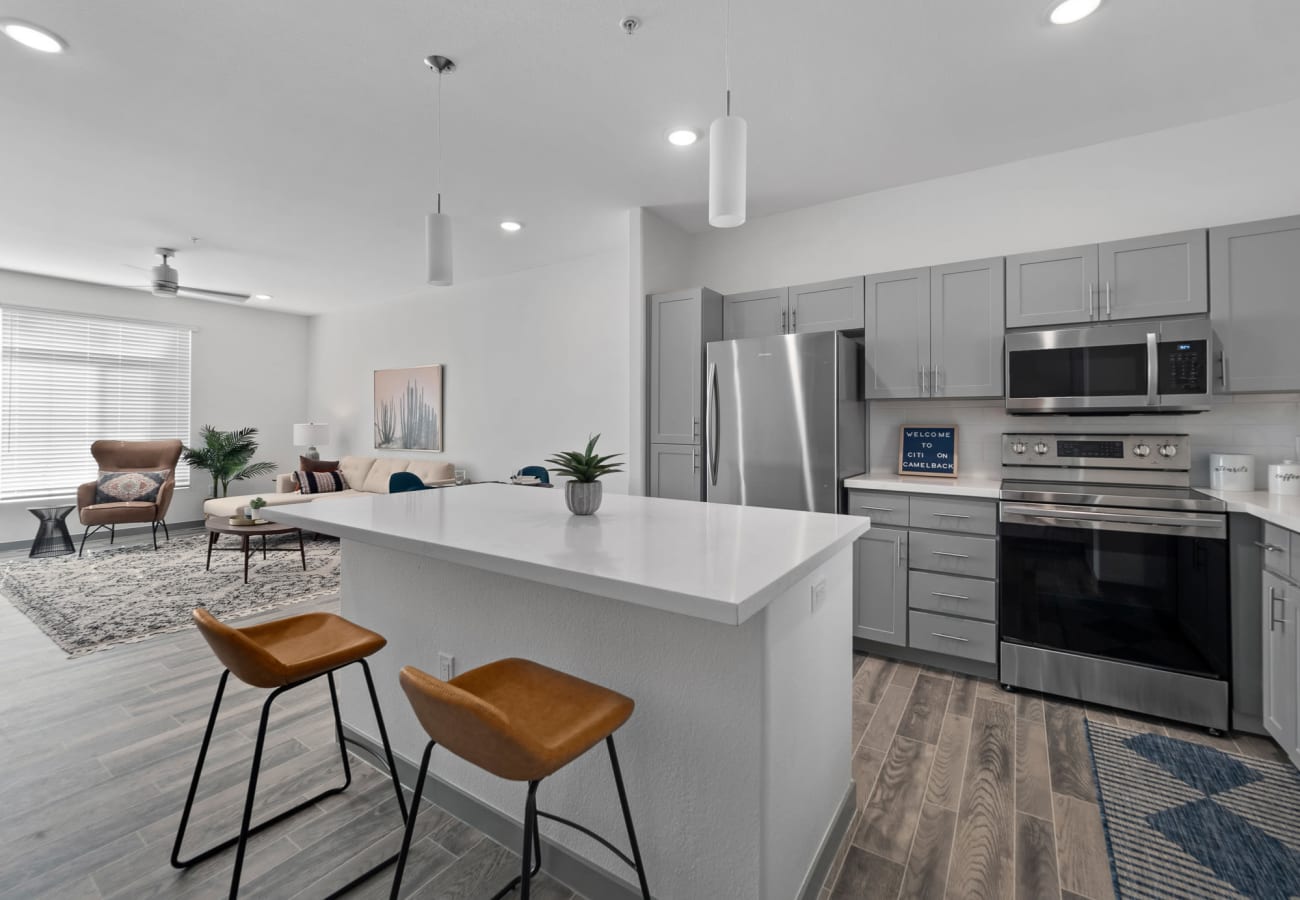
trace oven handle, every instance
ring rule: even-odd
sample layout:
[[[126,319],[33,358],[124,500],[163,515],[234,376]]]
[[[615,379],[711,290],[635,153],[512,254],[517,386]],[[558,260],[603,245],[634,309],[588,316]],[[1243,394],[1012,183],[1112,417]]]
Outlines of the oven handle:
[[[1092,522],[1100,524],[1126,524],[1175,528],[1221,528],[1224,522],[1218,517],[1149,515],[1130,513],[1113,513],[1096,510],[1078,510],[1047,506],[1003,505],[1001,510],[1003,522],[1009,514],[1069,527],[1070,522]]]

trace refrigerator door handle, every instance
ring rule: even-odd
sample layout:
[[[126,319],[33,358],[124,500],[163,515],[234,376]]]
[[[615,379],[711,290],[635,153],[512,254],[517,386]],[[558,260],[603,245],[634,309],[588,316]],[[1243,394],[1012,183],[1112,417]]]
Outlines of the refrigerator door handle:
[[[717,404],[717,368],[716,363],[710,363],[707,371],[706,406],[706,419],[708,432],[706,438],[706,459],[709,471],[710,484],[716,487],[717,483],[718,462],[717,457],[717,445],[720,435]]]

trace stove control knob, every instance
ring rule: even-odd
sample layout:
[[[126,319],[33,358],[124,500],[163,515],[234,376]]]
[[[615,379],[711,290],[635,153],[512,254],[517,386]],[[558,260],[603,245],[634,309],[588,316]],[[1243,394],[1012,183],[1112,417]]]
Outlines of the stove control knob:
[[[1022,441],[1016,441],[1011,443],[1010,448],[1012,452],[1018,455],[1024,454],[1028,448],[1026,443]]]
[[[1150,446],[1144,443],[1139,443],[1133,447],[1133,454],[1138,457],[1143,458],[1148,457],[1151,451]]]
[[[1178,449],[1177,445],[1170,443],[1159,446],[1158,452],[1161,456],[1167,458],[1172,458],[1177,455]]]
[[[1046,455],[1049,450],[1049,446],[1044,442],[1040,441],[1034,445],[1034,452],[1039,455]]]

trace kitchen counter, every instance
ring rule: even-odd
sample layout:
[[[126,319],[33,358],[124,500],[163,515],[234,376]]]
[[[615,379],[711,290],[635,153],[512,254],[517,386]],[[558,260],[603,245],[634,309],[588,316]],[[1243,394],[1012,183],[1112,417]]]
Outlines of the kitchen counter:
[[[607,494],[595,517],[570,516],[562,492],[488,484],[273,507],[267,518],[342,538],[341,614],[387,637],[387,646],[369,660],[399,767],[408,786],[427,740],[398,685],[398,671],[407,664],[438,675],[442,655],[450,656],[455,674],[506,657],[526,657],[633,697],[636,711],[615,737],[651,889],[658,900],[784,900],[801,895],[845,834],[855,808],[851,753],[852,685],[847,664],[852,652],[854,540],[871,526],[864,518]],[[497,840],[517,848],[526,791],[439,749],[432,758],[430,795]],[[543,807],[626,846],[626,836],[605,753],[597,748],[545,781],[538,796]],[[546,868],[584,896],[626,899],[628,872],[606,850],[580,833],[543,821]],[[344,674],[338,679],[346,734],[374,747],[377,733],[363,680]]]
[[[1266,491],[1244,492],[1236,492],[1217,490],[1206,488],[1197,488],[1198,491],[1221,500],[1227,504],[1227,511],[1252,515],[1266,522],[1295,531],[1300,531],[1300,496],[1284,496],[1270,493]]]
[[[844,487],[850,489],[899,492],[921,494],[929,494],[990,499],[998,500],[1001,484],[1001,479],[972,476],[961,476],[957,478],[941,478],[922,476],[902,476],[894,474],[864,474],[844,480]]]

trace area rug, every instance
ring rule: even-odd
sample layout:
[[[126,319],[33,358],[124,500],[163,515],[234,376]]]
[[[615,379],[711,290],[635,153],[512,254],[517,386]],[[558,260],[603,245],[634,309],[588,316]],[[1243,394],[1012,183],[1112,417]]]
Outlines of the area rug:
[[[1157,734],[1141,733],[1089,720],[1086,724],[1116,894],[1120,898],[1286,898],[1300,894],[1300,774],[1289,764],[1243,756]]]
[[[243,583],[243,559],[238,552],[213,551],[211,572],[205,570],[207,534],[178,536],[155,551],[149,546],[112,547],[85,555],[14,561],[0,569],[0,593],[71,657],[191,627],[191,610],[203,605],[219,618],[231,619],[336,593],[339,589],[340,545],[327,538],[306,539],[306,573],[296,552],[271,552],[264,561],[259,551],[250,559],[248,584]],[[270,537],[268,545],[289,540],[297,551],[297,536]],[[238,546],[235,538],[224,536],[218,546]]]

